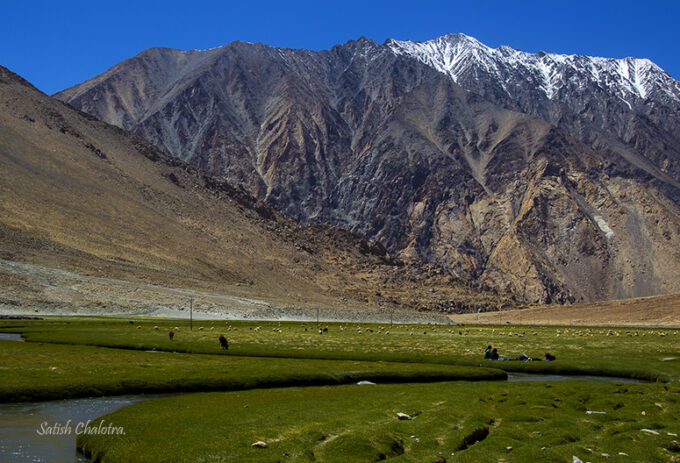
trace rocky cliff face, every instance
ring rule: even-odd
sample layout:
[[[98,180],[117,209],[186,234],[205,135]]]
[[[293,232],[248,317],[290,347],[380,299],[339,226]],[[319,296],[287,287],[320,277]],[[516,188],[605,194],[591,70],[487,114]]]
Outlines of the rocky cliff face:
[[[303,222],[328,221],[382,243],[393,253],[443,265],[457,276],[509,291],[528,301],[551,302],[585,301],[680,291],[680,163],[678,83],[648,61],[599,59],[545,54],[529,55],[504,47],[494,51],[463,35],[450,35],[429,43],[387,41],[383,46],[363,38],[323,52],[278,49],[258,44],[235,43],[209,51],[150,49],[99,76],[56,95],[82,110],[135,132],[171,154],[226,179]]]

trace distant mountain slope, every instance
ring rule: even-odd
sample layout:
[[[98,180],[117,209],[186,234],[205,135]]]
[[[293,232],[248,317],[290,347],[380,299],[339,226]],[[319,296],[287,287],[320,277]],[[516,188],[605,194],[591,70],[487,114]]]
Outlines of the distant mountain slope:
[[[647,171],[653,176],[678,188],[680,177],[680,150],[677,133],[680,126],[680,83],[648,59],[631,58],[617,59],[547,53],[530,54],[504,46],[493,49],[464,34],[450,34],[427,42],[417,42],[388,40],[386,45],[396,53],[412,57],[449,76],[454,82],[482,96],[488,101],[506,108],[539,117],[562,129],[571,136],[597,148],[611,149],[637,167]],[[678,191],[673,191],[673,198],[678,202]]]
[[[263,203],[192,166],[167,155],[139,137],[98,120],[40,92],[16,75],[0,66],[0,257],[4,264],[13,261],[75,271],[85,274],[199,289],[279,303],[306,306],[379,307],[494,309],[508,299],[465,285],[437,269],[405,266],[389,257],[384,249],[348,232],[323,224],[303,227]],[[0,296],[10,298],[31,280],[0,271]]]
[[[55,95],[80,109],[139,134],[167,152],[227,180],[302,222],[327,221],[383,243],[394,254],[443,266],[461,278],[511,292],[523,300],[541,302],[591,301],[680,291],[680,189],[677,82],[648,61],[618,61],[544,54],[531,55],[505,48],[493,50],[468,37],[453,34],[425,44],[389,40],[382,46],[364,38],[321,52],[283,49],[237,42],[209,51],[147,50],[84,83]]]

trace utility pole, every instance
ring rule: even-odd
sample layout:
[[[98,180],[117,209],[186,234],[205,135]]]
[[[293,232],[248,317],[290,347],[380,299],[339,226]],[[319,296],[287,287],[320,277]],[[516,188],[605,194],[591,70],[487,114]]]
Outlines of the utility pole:
[[[192,326],[193,324],[193,299],[194,298],[190,299],[190,330],[194,329],[193,328]]]
[[[319,307],[316,308],[317,322],[317,329],[320,329],[319,316]]]
[[[390,328],[392,328],[393,322],[393,311],[394,310],[390,309]]]

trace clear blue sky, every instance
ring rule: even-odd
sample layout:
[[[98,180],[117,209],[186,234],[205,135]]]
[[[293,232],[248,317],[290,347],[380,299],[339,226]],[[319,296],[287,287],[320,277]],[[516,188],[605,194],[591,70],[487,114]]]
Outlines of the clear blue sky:
[[[429,1],[425,0],[359,1],[290,0],[286,1],[136,1],[120,0],[56,1],[17,1],[3,2],[0,18],[0,64],[20,74],[46,93],[52,93],[83,81],[153,45],[183,49],[216,47],[237,40],[266,43],[272,46],[320,50],[364,35],[382,44],[386,38],[426,40],[451,32],[460,32],[473,36],[490,46],[508,45],[529,52],[543,51],[614,57],[632,56],[650,59],[680,80],[680,0],[601,1],[507,0]]]

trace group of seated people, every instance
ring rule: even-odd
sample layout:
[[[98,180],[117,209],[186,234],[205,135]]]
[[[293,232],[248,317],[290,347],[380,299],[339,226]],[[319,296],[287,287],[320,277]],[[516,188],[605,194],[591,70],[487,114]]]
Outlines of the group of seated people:
[[[539,359],[533,359],[524,354],[522,354],[515,358],[508,358],[507,356],[500,358],[497,349],[489,345],[485,350],[484,355],[484,359],[489,360],[511,360],[528,361],[541,360]],[[552,361],[557,360],[555,356],[549,353],[545,353],[543,361]]]

